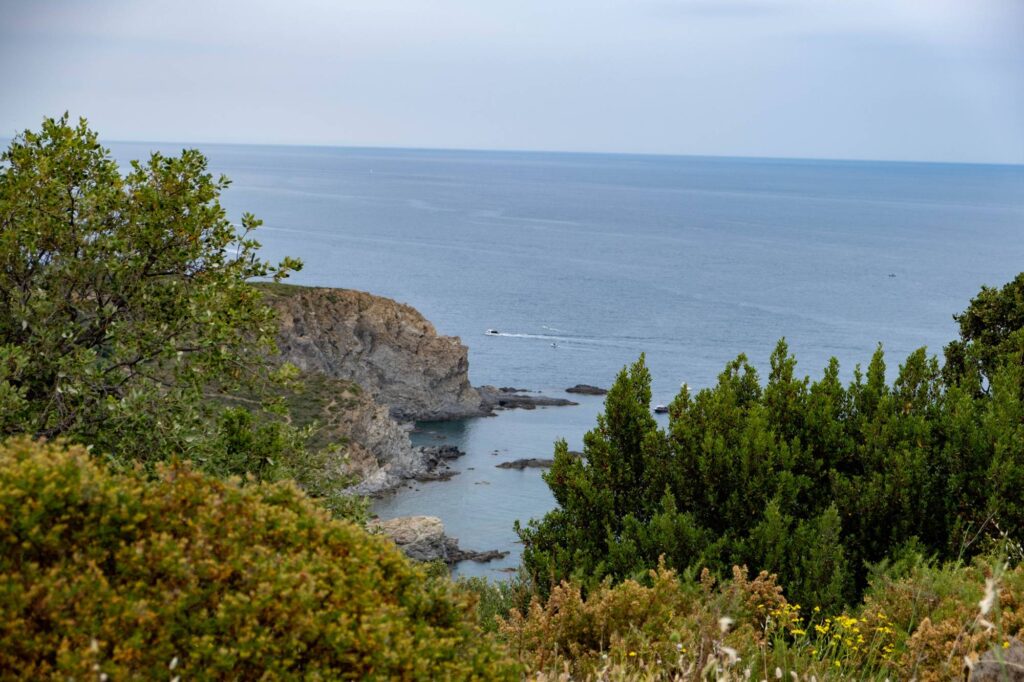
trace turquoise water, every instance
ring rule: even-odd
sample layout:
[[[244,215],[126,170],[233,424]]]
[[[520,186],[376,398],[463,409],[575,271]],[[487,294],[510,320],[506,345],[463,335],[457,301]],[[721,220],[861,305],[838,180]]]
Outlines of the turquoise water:
[[[866,363],[878,342],[885,344],[890,369],[922,344],[935,352],[956,333],[951,314],[963,309],[982,284],[1002,284],[1024,268],[1024,167],[529,153],[204,145],[213,169],[234,179],[223,200],[233,219],[250,210],[267,223],[257,234],[270,258],[293,254],[307,264],[295,283],[360,288],[418,307],[443,334],[458,335],[469,348],[472,382],[529,387],[553,394],[578,382],[608,386],[618,370],[645,351],[654,376],[655,402],[669,402],[683,381],[695,388],[711,384],[726,362],[742,351],[763,368],[777,339],[785,335],[804,372],[816,375],[834,355],[849,378],[855,363]],[[470,453],[455,465],[462,473],[446,483],[420,484],[376,505],[380,515],[436,514],[469,549],[507,548],[514,553],[504,564],[462,565],[460,571],[488,575],[517,562],[512,520],[541,515],[552,503],[537,470],[509,471],[493,468],[502,459],[550,455],[552,440],[564,436],[576,448],[602,402],[589,397],[579,407],[503,413],[500,417],[427,427],[417,440],[458,444]],[[152,147],[174,152],[179,145],[115,144],[119,159],[138,157]],[[484,336],[486,328],[499,329],[503,336]]]

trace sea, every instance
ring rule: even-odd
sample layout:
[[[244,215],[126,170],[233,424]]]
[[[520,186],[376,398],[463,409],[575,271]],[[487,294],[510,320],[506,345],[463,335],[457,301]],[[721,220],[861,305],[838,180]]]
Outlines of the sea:
[[[196,145],[208,156],[211,171],[233,180],[221,199],[233,221],[250,211],[265,222],[255,234],[265,258],[299,257],[305,266],[290,282],[360,289],[413,305],[445,335],[458,336],[469,349],[471,382],[525,388],[558,397],[578,382],[608,387],[621,369],[644,354],[653,376],[654,403],[669,403],[684,383],[694,390],[713,385],[726,363],[742,353],[763,373],[778,339],[785,338],[802,372],[816,379],[832,356],[839,360],[845,379],[882,344],[892,380],[908,353],[922,346],[937,355],[958,330],[952,315],[964,309],[982,285],[1000,286],[1024,269],[1024,166],[444,150],[124,143],[110,145],[119,162]],[[412,437],[417,444],[453,444],[465,450],[450,481],[413,484],[373,504],[380,518],[414,514],[437,515],[465,549],[509,551],[507,559],[484,564],[462,562],[455,573],[501,579],[517,568],[521,549],[512,524],[543,516],[555,504],[538,469],[500,470],[495,464],[524,457],[550,457],[557,438],[577,450],[604,404],[601,397],[573,396],[579,406],[507,411],[495,417],[419,425]]]

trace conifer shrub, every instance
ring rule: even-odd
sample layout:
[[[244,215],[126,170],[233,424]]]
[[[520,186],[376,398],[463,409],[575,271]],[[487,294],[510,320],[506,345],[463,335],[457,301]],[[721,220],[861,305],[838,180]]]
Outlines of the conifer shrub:
[[[667,566],[679,570],[708,568],[722,577],[735,563],[776,574],[794,601],[815,604],[835,614],[860,600],[868,583],[868,567],[915,545],[940,561],[972,557],[998,538],[1024,540],[1024,329],[1016,327],[1024,317],[1024,276],[1001,289],[985,289],[959,319],[967,327],[951,352],[971,371],[945,372],[923,347],[909,355],[889,384],[884,353],[879,346],[864,372],[858,365],[849,384],[841,382],[838,362],[833,358],[817,380],[799,376],[784,339],[774,349],[766,382],[743,354],[728,364],[715,385],[692,394],[685,386],[670,406],[668,428],[661,428],[651,413],[651,377],[643,358],[618,374],[594,429],[584,436],[583,457],[571,455],[564,440],[556,444],[553,467],[543,475],[558,506],[542,518],[516,528],[524,544],[523,561],[527,573],[542,595],[563,580],[576,579],[586,591],[607,578],[615,582],[644,576],[663,557]],[[985,319],[996,328],[985,334]]]
[[[351,522],[333,519],[290,483],[245,486],[208,477],[181,463],[159,465],[156,478],[110,470],[80,446],[66,447],[17,438],[0,447],[0,676],[22,679],[277,679],[301,676],[311,679],[509,678],[517,672],[496,644],[475,627],[471,603],[446,581],[430,580],[385,539],[371,536]]]

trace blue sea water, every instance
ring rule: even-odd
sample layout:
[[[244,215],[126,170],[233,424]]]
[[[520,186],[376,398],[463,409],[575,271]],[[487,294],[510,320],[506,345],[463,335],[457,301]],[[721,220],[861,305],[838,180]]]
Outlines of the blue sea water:
[[[1024,269],[1024,166],[1008,166],[498,152],[202,145],[213,170],[234,180],[222,200],[234,220],[247,210],[266,221],[257,234],[269,259],[297,255],[306,265],[294,283],[363,289],[411,304],[433,322],[441,334],[460,336],[469,349],[472,382],[522,386],[555,395],[577,382],[608,386],[618,370],[646,352],[656,403],[670,401],[684,381],[694,389],[712,384],[726,362],[742,352],[763,369],[777,340],[785,336],[803,371],[815,378],[834,355],[847,378],[882,342],[892,377],[907,353],[923,345],[935,354],[956,334],[952,314],[963,309],[982,284],[1000,285]],[[493,465],[508,458],[548,456],[558,436],[577,449],[603,401],[584,397],[579,407],[507,412],[496,418],[426,425],[417,442],[457,444],[469,453],[454,465],[462,473],[448,482],[420,484],[375,504],[381,516],[438,514],[464,547],[512,551],[504,562],[460,566],[460,572],[490,575],[519,561],[512,521],[542,515],[553,504],[538,470],[506,471]],[[113,144],[114,154],[121,160],[143,156],[152,148],[175,153],[182,145]],[[502,336],[484,336],[486,328],[498,328]]]

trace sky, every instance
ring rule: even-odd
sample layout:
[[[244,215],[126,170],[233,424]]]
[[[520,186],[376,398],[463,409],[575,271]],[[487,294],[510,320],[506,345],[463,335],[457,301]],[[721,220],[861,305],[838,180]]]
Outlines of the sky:
[[[1024,163],[1024,0],[295,0],[272,2],[261,0],[0,0],[0,138],[34,127],[47,115],[85,116],[105,140],[536,150],[1005,163]]]

